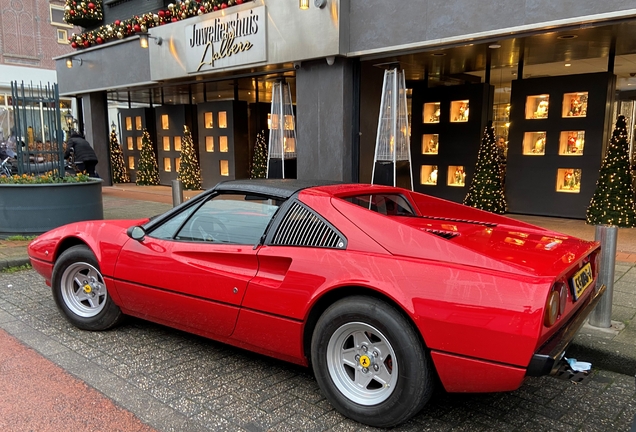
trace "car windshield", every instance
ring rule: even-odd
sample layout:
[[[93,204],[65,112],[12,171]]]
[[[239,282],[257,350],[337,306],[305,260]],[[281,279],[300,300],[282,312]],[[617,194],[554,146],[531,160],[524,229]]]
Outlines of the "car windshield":
[[[367,194],[343,198],[344,200],[368,209],[369,210],[389,216],[415,216],[415,213],[406,198],[398,194]]]

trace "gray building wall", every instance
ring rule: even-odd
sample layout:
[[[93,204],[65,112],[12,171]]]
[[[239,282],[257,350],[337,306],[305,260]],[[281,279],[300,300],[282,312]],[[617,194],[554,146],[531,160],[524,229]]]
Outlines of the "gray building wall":
[[[464,36],[485,33],[484,37],[510,34],[510,29],[520,32],[547,27],[560,21],[567,21],[572,24],[623,17],[634,17],[636,13],[636,0],[557,0],[407,0],[396,1],[376,0],[350,0],[349,20],[349,53],[358,53],[403,45],[435,45],[443,43],[445,39],[453,39],[462,40]],[[607,14],[595,17],[589,16]]]
[[[354,128],[353,78],[354,74],[354,65],[352,60],[340,58],[331,67],[324,61],[304,62],[301,69],[297,71],[296,94],[297,113],[301,113],[297,118],[297,152],[298,160],[297,170],[299,179],[327,179],[345,181],[352,181],[352,132]]]

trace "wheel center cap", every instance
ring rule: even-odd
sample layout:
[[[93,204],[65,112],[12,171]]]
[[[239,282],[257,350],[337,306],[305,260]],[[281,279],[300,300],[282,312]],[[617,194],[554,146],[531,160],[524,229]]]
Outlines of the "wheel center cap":
[[[88,294],[92,292],[92,287],[88,284],[86,284],[83,288],[84,292]]]
[[[362,367],[366,368],[370,367],[371,363],[371,359],[366,355],[362,355],[359,360],[359,363]]]

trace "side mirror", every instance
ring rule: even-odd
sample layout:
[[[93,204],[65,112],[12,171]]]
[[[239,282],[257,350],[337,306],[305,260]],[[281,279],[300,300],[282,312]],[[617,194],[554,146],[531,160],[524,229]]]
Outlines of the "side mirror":
[[[145,229],[140,226],[133,226],[129,228],[128,227],[127,234],[128,236],[133,239],[138,241],[142,241],[144,239],[145,235]]]

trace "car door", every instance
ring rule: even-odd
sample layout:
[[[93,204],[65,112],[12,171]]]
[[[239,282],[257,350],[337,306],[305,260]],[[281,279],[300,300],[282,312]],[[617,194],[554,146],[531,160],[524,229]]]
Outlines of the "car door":
[[[278,208],[277,201],[266,197],[241,194],[219,194],[198,205],[187,209],[149,231],[141,241],[130,240],[122,249],[115,271],[118,292],[126,309],[139,316],[182,328],[227,337],[233,332],[238,313],[248,282],[254,277],[258,269],[257,246],[269,222]]]

